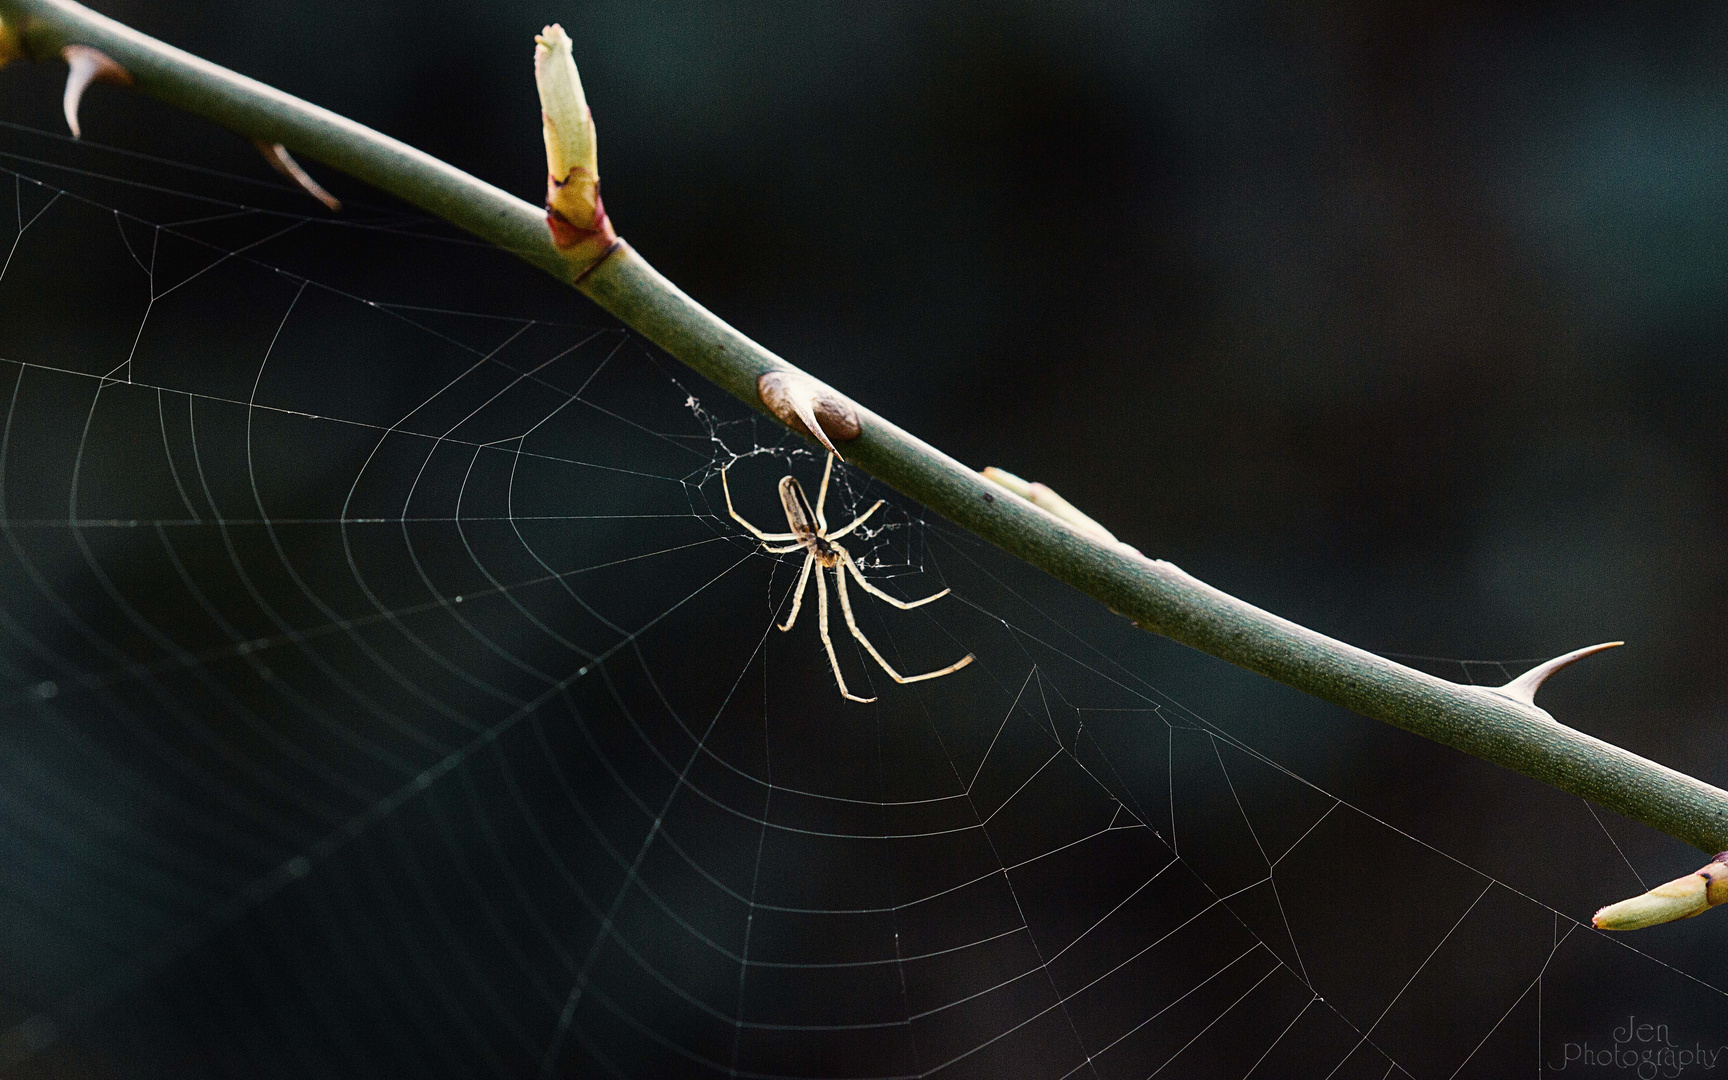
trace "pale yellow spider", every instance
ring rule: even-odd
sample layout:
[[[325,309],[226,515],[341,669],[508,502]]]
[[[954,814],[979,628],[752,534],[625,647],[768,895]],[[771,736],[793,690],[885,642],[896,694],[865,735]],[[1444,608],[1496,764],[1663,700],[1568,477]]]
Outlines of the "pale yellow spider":
[[[858,627],[848,599],[846,576],[848,570],[865,591],[902,610],[910,610],[948,595],[949,588],[911,603],[899,600],[869,583],[848,551],[835,541],[860,527],[884,503],[880,500],[844,527],[830,533],[823,513],[834,457],[829,455],[814,511],[797,479],[789,475],[781,479],[777,487],[790,531],[785,533],[765,533],[741,516],[733,506],[727,480],[728,465],[722,472],[723,491],[730,516],[763,542],[765,551],[779,555],[803,549],[807,551],[787,621],[777,629],[790,632],[798,616],[813,566],[820,566],[815,575],[817,584],[819,632],[839,688],[845,699],[865,703],[877,700],[853,695],[846,686],[830,635],[828,597],[823,569],[833,569],[840,606],[850,632],[895,682],[905,684],[937,678],[958,671],[974,660],[972,653],[942,669],[913,676],[902,676],[887,662]],[[793,541],[783,546],[773,546],[782,541]]]

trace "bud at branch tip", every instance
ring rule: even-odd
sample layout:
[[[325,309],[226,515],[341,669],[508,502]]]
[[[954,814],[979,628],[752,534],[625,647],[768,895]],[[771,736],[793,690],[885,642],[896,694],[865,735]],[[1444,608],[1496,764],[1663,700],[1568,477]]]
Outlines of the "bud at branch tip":
[[[1619,931],[1640,929],[1698,915],[1712,907],[1728,903],[1728,852],[1723,852],[1693,874],[1667,882],[1641,895],[1600,909],[1592,919],[1596,929]]]
[[[596,130],[572,54],[572,41],[559,24],[551,24],[536,37],[535,77],[542,108],[542,130],[547,162],[547,221],[555,245],[572,264],[578,277],[598,262],[617,241],[600,197]]]

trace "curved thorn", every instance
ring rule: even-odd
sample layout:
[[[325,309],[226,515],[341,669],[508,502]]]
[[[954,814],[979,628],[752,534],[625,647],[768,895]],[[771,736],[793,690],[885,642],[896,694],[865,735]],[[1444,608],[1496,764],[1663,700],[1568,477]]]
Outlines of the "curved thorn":
[[[788,403],[804,426],[828,451],[837,457],[841,457],[817,419],[814,409],[815,399],[813,394],[795,392],[789,395]]]
[[[845,460],[833,443],[857,438],[861,431],[857,410],[849,401],[817,380],[801,372],[790,370],[778,370],[765,373],[758,378],[758,394],[765,407],[790,428],[806,431],[836,457]]]
[[[342,205],[339,200],[320,185],[300,166],[281,142],[274,143],[255,138],[253,144],[265,159],[275,170],[291,180],[306,193],[334,212],[340,212]]]
[[[1540,664],[1502,686],[1491,689],[1496,693],[1533,706],[1536,692],[1551,675],[1585,657],[1608,649],[1624,645],[1624,641],[1612,641],[1578,649]]]
[[[79,110],[82,98],[91,83],[100,81],[123,85],[131,85],[134,79],[129,71],[102,51],[89,46],[73,44],[62,47],[61,54],[69,68],[68,77],[63,96],[63,111],[71,133],[76,138],[81,138],[81,126],[79,120]]]

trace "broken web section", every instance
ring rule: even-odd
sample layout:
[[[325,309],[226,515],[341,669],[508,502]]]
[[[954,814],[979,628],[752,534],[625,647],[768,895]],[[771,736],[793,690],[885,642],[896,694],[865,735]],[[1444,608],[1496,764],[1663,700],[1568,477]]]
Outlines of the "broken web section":
[[[808,600],[797,627],[781,633],[803,553],[768,554],[725,513],[722,468],[745,517],[780,532],[776,482],[791,474],[814,492],[824,460],[527,269],[396,208],[358,205],[330,220],[279,187],[7,128],[0,239],[0,740],[0,1055],[9,1074],[182,1076],[1327,1077],[1540,1075],[1612,1047],[1628,1010],[1662,1021],[1670,1044],[1714,1048],[1728,1005],[1683,935],[1613,940],[1589,929],[1578,877],[1654,879],[1661,843],[1582,804],[1485,771],[1469,781],[1535,801],[1513,836],[1435,841],[1432,819],[1400,821],[1385,793],[1405,739],[1161,644],[840,465],[827,506],[836,527],[885,497],[886,508],[845,540],[871,582],[901,599],[954,592],[912,612],[852,591],[859,626],[900,671],[926,671],[973,652],[971,667],[910,687],[891,682],[831,613],[839,664],[871,706],[841,700]],[[1203,671],[1189,708],[1157,689]]]

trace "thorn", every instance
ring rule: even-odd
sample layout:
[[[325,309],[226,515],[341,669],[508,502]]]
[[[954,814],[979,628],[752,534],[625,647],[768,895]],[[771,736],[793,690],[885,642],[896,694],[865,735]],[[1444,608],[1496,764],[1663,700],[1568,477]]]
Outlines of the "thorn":
[[[92,82],[100,81],[121,85],[131,85],[134,79],[129,71],[106,54],[90,46],[73,44],[62,47],[61,54],[68,66],[69,72],[63,98],[63,111],[71,133],[76,138],[81,138],[79,110],[83,95]]]
[[[342,207],[340,201],[315,181],[297,162],[282,143],[255,139],[252,143],[275,170],[296,183],[302,190],[334,212],[339,212]]]
[[[758,392],[763,404],[788,427],[810,435],[837,457],[844,459],[834,445],[835,441],[845,442],[858,438],[861,433],[861,425],[855,406],[835,391],[807,374],[793,370],[778,370],[765,373],[758,380]]]
[[[1728,902],[1728,852],[1723,852],[1694,873],[1663,884],[1641,895],[1598,910],[1592,920],[1594,928],[1615,931],[1640,929],[1697,915],[1710,908]]]
[[[1501,695],[1523,703],[1533,705],[1536,692],[1551,675],[1585,657],[1612,648],[1624,645],[1624,641],[1613,641],[1578,649],[1550,660],[1533,668],[1502,686],[1489,689]]]

